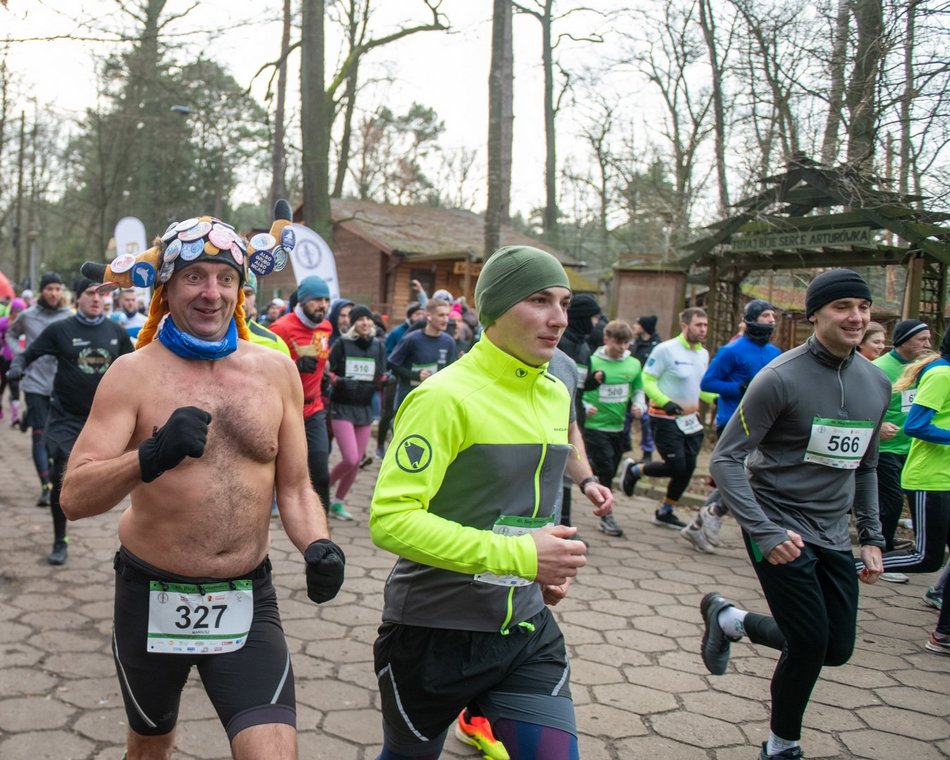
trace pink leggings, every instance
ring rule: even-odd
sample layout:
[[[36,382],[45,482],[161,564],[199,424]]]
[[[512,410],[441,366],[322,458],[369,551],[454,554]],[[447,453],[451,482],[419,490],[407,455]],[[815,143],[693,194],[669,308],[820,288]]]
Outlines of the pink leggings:
[[[371,425],[363,425],[357,426],[349,421],[332,419],[331,425],[335,441],[339,447],[342,457],[341,461],[335,465],[330,474],[330,485],[337,484],[336,495],[337,500],[343,500],[356,478],[359,470],[359,464],[365,451],[371,432]]]

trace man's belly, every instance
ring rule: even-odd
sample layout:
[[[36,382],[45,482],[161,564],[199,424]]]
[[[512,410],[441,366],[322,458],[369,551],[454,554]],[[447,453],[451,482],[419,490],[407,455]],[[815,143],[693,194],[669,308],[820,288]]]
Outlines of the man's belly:
[[[244,482],[231,485],[209,482],[200,491],[193,489],[161,488],[169,472],[150,484],[141,486],[132,493],[132,506],[120,517],[118,533],[121,543],[145,562],[173,573],[195,577],[234,577],[254,568],[262,561],[269,548],[269,531],[272,490],[264,490]]]

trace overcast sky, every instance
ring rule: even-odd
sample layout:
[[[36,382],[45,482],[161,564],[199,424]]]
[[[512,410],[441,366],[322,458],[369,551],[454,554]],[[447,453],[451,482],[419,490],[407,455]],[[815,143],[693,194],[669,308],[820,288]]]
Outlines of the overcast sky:
[[[452,24],[453,33],[425,32],[374,51],[361,71],[363,77],[391,73],[396,83],[367,96],[359,105],[367,109],[384,102],[397,112],[417,101],[435,109],[447,127],[441,143],[450,148],[479,149],[483,161],[487,132],[487,84],[490,56],[491,0],[444,0],[443,9]],[[228,0],[201,0],[196,9],[167,29],[181,35],[172,39],[182,55],[195,55],[200,50],[226,67],[240,84],[247,86],[260,65],[277,57],[280,39],[279,0],[272,0],[264,12],[261,4]],[[24,91],[36,96],[61,116],[77,117],[96,100],[95,61],[116,44],[61,40],[13,44],[8,62]],[[530,17],[515,18],[515,132],[512,211],[525,211],[543,204],[543,171],[544,151],[539,23]],[[76,21],[95,20],[92,27],[119,29],[121,16],[115,0],[9,0],[7,10],[0,8],[0,25],[6,38],[51,37],[75,33],[93,36],[93,30]],[[417,23],[429,20],[428,10],[417,0],[378,0],[372,28],[383,35],[411,20]],[[567,43],[561,54],[573,69],[595,64],[616,51],[604,45]],[[571,123],[567,117],[559,126],[559,149],[564,156],[579,148],[571,141]],[[572,16],[571,31],[587,30],[599,22],[592,14]],[[192,1],[169,0],[165,14],[184,11]],[[621,5],[613,0],[597,0],[596,7],[605,9]],[[266,83],[259,77],[253,91],[260,100]],[[333,69],[335,53],[328,44],[327,67]],[[299,55],[290,62],[295,81],[299,68]],[[477,209],[484,205],[484,192],[478,196]],[[197,29],[209,31],[206,35],[187,34]],[[337,29],[328,22],[328,35]],[[299,108],[295,91],[292,106]],[[223,18],[231,27],[222,29]]]

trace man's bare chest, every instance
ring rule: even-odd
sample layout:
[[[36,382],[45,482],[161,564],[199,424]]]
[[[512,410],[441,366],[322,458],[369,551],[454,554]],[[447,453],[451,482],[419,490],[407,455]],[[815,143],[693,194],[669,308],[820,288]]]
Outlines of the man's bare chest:
[[[236,372],[223,372],[210,377],[205,373],[163,373],[149,382],[155,403],[146,403],[140,411],[137,437],[141,440],[152,435],[156,429],[161,428],[175,409],[190,406],[205,410],[211,415],[205,452],[201,459],[207,463],[223,460],[247,460],[260,463],[270,462],[276,457],[278,436],[282,415],[282,401],[277,391],[269,387],[259,378]]]

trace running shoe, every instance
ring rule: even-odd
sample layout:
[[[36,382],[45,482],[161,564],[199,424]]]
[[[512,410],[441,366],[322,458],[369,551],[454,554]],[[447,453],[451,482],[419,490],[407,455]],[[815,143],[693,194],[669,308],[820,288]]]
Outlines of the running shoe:
[[[800,746],[787,749],[778,754],[770,755],[767,752],[767,742],[763,742],[759,760],[768,760],[771,758],[777,758],[780,760],[800,760],[806,757],[805,756]]]
[[[688,525],[678,518],[673,511],[663,512],[656,510],[652,522],[653,524],[677,530],[681,530]]]
[[[707,505],[703,507],[700,513],[702,525],[701,529],[707,542],[715,547],[720,545],[719,535],[721,530],[722,518],[712,513],[711,507]]]
[[[708,541],[701,526],[695,526],[695,524],[689,524],[680,531],[680,535],[686,540],[692,544],[695,550],[704,553],[711,554],[715,554],[715,549]]]
[[[470,716],[467,709],[463,709],[459,715],[455,725],[455,735],[461,742],[477,748],[485,760],[510,760],[510,756],[501,741],[497,740],[493,735],[491,727],[487,719],[480,716]]]
[[[922,596],[923,601],[928,605],[938,610],[942,608],[943,591],[936,589],[931,585]]]
[[[619,527],[611,513],[600,518],[599,526],[599,530],[610,536],[618,537],[623,535],[624,533],[623,529]]]
[[[726,635],[719,623],[718,618],[719,613],[724,609],[736,606],[730,601],[725,599],[717,592],[708,592],[701,601],[700,608],[705,624],[702,640],[701,654],[704,664],[712,675],[721,675],[725,673],[729,659],[731,642],[739,639],[733,639]]]
[[[347,511],[342,501],[336,501],[331,503],[329,511],[330,516],[342,521],[348,521],[353,520],[352,514]]]
[[[932,632],[928,641],[925,645],[926,649],[935,653],[945,655],[950,655],[950,635],[944,635],[935,631]]]
[[[633,496],[638,481],[640,476],[635,475],[633,469],[636,464],[632,458],[625,458],[622,464],[620,480],[623,492],[628,496]]]
[[[36,507],[49,507],[51,503],[50,499],[51,491],[51,484],[44,484],[40,494],[36,502]]]
[[[54,543],[53,548],[47,559],[48,563],[51,565],[59,566],[64,565],[67,559],[67,544],[65,540],[56,540]]]
[[[905,574],[898,572],[884,572],[878,577],[883,581],[891,583],[899,583],[901,584],[909,582],[909,577]]]
[[[364,469],[370,465],[375,461],[375,457],[368,455],[364,455],[359,464],[359,469]]]

